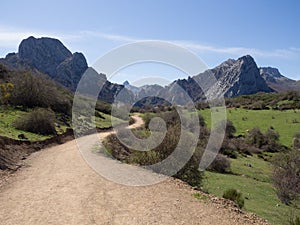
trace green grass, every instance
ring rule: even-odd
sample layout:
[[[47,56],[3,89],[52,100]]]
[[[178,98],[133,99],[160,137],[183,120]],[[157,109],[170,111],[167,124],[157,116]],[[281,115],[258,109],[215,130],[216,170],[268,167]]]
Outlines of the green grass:
[[[96,127],[102,129],[106,128],[110,128],[112,126],[111,123],[111,115],[108,115],[101,112],[97,112],[100,114],[101,114],[102,117],[104,117],[104,119],[99,117],[95,117],[95,119]]]
[[[277,196],[274,188],[271,184],[270,176],[272,168],[270,163],[258,158],[257,156],[251,156],[245,157],[239,156],[238,159],[231,159],[231,169],[233,174],[220,174],[206,171],[205,173],[204,188],[209,192],[222,198],[224,191],[230,188],[237,189],[242,192],[245,199],[245,204],[244,209],[247,211],[252,212],[263,218],[267,219],[272,224],[278,225],[285,224],[292,209],[292,208],[281,203]],[[252,165],[253,167],[245,166],[246,162]],[[299,209],[295,212],[300,214],[300,210]]]
[[[13,125],[14,121],[18,119],[19,118],[26,116],[29,112],[20,110],[20,109],[8,107],[0,106],[0,136],[4,136],[15,139],[19,139],[18,136],[20,134],[24,134],[28,139],[32,141],[37,140],[44,140],[53,136],[49,135],[41,135],[21,130],[16,129]],[[111,126],[111,115],[108,115],[101,112],[99,112],[103,118],[97,117],[95,117],[95,121],[97,128],[103,129],[106,128],[110,128]],[[64,133],[65,131],[68,127],[67,126],[63,124],[59,124],[60,126],[56,128],[58,134]],[[117,124],[120,123],[124,122],[124,121],[117,118],[113,118],[115,119]]]
[[[264,133],[271,125],[280,135],[280,142],[287,146],[291,146],[293,137],[295,133],[300,131],[300,110],[287,110],[283,111],[273,110],[248,110],[238,108],[240,109],[227,109],[227,118],[232,121],[237,130],[236,135],[242,134],[242,135],[246,133],[246,131],[254,127],[259,127]],[[211,127],[211,113],[209,108],[204,110],[200,110],[201,115],[203,116],[208,126]],[[296,120],[299,123],[295,123]]]
[[[192,194],[193,198],[194,196],[195,198],[200,200],[206,202],[206,201],[208,198],[208,196],[206,195],[204,195],[200,193],[196,193]]]
[[[205,172],[206,178],[204,182],[204,186],[208,192],[221,197],[224,191],[230,188],[234,188],[240,190],[245,198],[245,210],[256,214],[263,218],[267,219],[272,224],[286,224],[292,208],[281,203],[277,196],[274,188],[271,183],[272,166],[270,162],[265,161],[256,155],[246,157],[240,156],[236,159],[230,159],[232,174],[221,174],[209,172]],[[300,110],[287,110],[283,111],[271,110],[252,110],[229,108],[226,114],[228,119],[232,121],[237,130],[236,135],[244,135],[246,132],[254,127],[259,127],[263,133],[271,126],[279,133],[281,143],[287,146],[291,146],[293,137],[295,133],[300,131],[300,119]],[[211,113],[210,109],[200,110],[200,113],[204,118],[208,126],[211,127]],[[300,215],[299,208],[295,213]],[[280,102],[281,105],[287,102]],[[251,163],[251,167],[247,166]],[[219,109],[212,109],[217,111]]]
[[[239,175],[248,177],[258,181],[265,182],[271,182],[270,176],[271,176],[272,171],[272,167],[270,163],[259,158],[255,155],[253,156],[244,157],[242,156],[238,156],[238,159],[230,159],[231,163],[231,169],[232,173]],[[251,165],[251,167],[248,166]]]
[[[104,118],[96,117],[95,118],[95,123],[97,128],[104,129],[112,127],[112,120],[113,118],[114,125],[119,125],[117,124],[125,123],[125,121],[121,119],[115,117],[111,118],[113,117],[109,114],[106,114],[102,112],[98,111],[98,113]]]
[[[13,125],[13,124],[15,120],[24,116],[28,114],[28,112],[23,111],[6,107],[0,107],[0,136],[4,136],[15,139],[19,139],[18,136],[20,134],[24,134],[28,139],[29,140],[43,140],[51,137],[53,136],[47,135],[47,136],[36,134],[29,132],[21,130],[16,129]]]

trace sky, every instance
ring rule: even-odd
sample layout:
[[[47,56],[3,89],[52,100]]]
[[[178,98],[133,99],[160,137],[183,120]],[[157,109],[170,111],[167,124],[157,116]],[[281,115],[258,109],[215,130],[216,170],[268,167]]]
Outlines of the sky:
[[[197,55],[211,69],[229,58],[236,59],[247,54],[253,56],[258,66],[268,66],[277,67],[282,74],[290,78],[300,80],[300,1],[296,0],[277,1],[265,0],[238,1],[232,0],[223,1],[211,0],[204,1],[198,0],[147,0],[134,0],[62,1],[35,1],[31,0],[25,1],[10,0],[1,2],[0,39],[0,57],[4,57],[8,52],[17,52],[18,46],[21,40],[30,36],[41,37],[52,37],[60,39],[72,52],[83,52],[90,66],[94,64],[100,57],[121,45],[144,40],[154,40],[167,41],[188,49]],[[134,66],[120,70],[111,80],[121,83],[126,79],[130,82],[139,77],[159,76],[171,80],[187,75],[178,70],[167,65]]]

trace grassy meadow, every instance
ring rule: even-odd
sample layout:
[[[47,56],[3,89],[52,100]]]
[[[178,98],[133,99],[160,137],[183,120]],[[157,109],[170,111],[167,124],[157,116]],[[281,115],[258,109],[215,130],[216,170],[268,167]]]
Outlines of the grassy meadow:
[[[295,210],[294,208],[282,204],[276,195],[276,191],[271,182],[272,166],[271,162],[264,160],[256,155],[250,156],[243,156],[239,155],[237,159],[230,159],[231,165],[231,173],[223,174],[206,171],[203,186],[204,190],[217,196],[222,197],[224,191],[230,188],[238,189],[242,192],[245,199],[245,210],[256,214],[263,218],[267,219],[269,223],[279,225],[288,224],[288,220],[291,214],[300,215],[300,209]],[[283,111],[275,110],[250,110],[238,108],[229,108],[227,111],[227,119],[232,121],[237,130],[236,135],[243,135],[250,129],[254,127],[259,127],[263,133],[271,126],[280,134],[280,142],[286,146],[291,147],[293,137],[296,132],[300,132],[300,110],[287,110]],[[211,113],[210,109],[200,110],[200,113],[204,118],[208,126],[211,127]],[[272,153],[266,153],[265,158],[271,157]]]
[[[30,132],[29,132],[15,128],[14,123],[17,119],[21,118],[29,114],[30,110],[26,111],[16,108],[0,106],[0,136],[4,136],[15,139],[19,139],[18,136],[20,134],[24,134],[28,140],[34,141],[37,140],[44,140],[53,136],[54,135],[42,135]],[[106,114],[101,112],[98,112],[98,116],[95,117],[95,123],[97,128],[102,129],[106,129],[111,127],[111,115]],[[58,120],[56,121],[57,127],[56,125],[56,130],[58,134],[64,133],[68,126]],[[123,120],[115,118],[116,122],[116,123],[120,123],[124,122]],[[70,124],[72,119],[68,119],[71,121],[68,121]],[[59,117],[58,113],[57,116]]]
[[[227,111],[227,119],[232,121],[237,130],[236,135],[245,134],[250,128],[259,127],[263,133],[271,126],[279,133],[280,137],[280,142],[286,146],[290,147],[292,143],[293,137],[296,132],[300,132],[300,110],[282,110],[284,111],[276,110],[250,110],[239,108],[228,108]],[[209,128],[211,125],[211,112],[209,108],[204,110],[200,110],[200,114],[204,117],[206,122]]]

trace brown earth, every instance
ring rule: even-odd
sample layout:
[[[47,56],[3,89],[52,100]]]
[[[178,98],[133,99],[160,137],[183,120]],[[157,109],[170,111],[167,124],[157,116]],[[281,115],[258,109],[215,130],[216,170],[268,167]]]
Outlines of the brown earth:
[[[72,140],[64,144],[44,149],[31,155],[28,159],[24,160],[25,167],[10,176],[0,188],[0,224],[108,224],[168,224],[172,225],[179,224],[218,224],[227,225],[269,224],[252,214],[243,212],[237,208],[229,201],[211,196],[200,192],[201,199],[197,199],[192,195],[197,192],[187,185],[177,179],[169,178],[159,184],[141,187],[133,187],[121,185],[107,180],[96,173],[85,161],[77,148],[76,141]],[[102,139],[110,133],[109,131],[97,135]],[[138,117],[135,125],[139,125],[140,121]],[[88,135],[82,138],[89,138]]]

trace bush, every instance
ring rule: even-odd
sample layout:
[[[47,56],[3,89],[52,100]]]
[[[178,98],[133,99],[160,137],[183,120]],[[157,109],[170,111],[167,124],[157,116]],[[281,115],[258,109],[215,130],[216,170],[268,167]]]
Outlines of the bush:
[[[208,170],[214,171],[215,172],[224,173],[229,172],[230,168],[230,162],[224,155],[218,154],[212,163],[208,168]]]
[[[263,134],[258,127],[256,127],[252,129],[246,134],[246,139],[249,144],[253,145],[258,148],[259,148],[263,145],[265,144],[265,138]]]
[[[71,101],[68,97],[68,93],[62,88],[49,79],[41,75],[35,75],[28,72],[24,73],[17,74],[12,77],[10,82],[14,85],[14,87],[8,100],[11,105],[18,106],[22,106],[25,108],[30,108],[39,107],[46,108],[50,107],[53,111],[59,112],[70,115],[71,111]]]
[[[288,222],[289,225],[300,225],[300,217],[299,216],[291,215]]]
[[[239,208],[243,208],[244,206],[244,198],[242,197],[242,193],[238,191],[235,189],[227,189],[223,194],[223,198],[228,199],[235,202],[238,206]]]
[[[296,150],[291,151],[286,153],[282,153],[275,156],[273,162],[274,166],[273,175],[273,183],[277,191],[277,195],[281,202],[287,205],[289,205],[296,201],[300,199],[300,151]]]
[[[237,152],[233,151],[235,150],[229,149],[224,149],[222,152],[223,155],[225,155],[230,158],[235,159],[236,159],[238,155]]]
[[[293,148],[296,150],[300,150],[300,132],[296,132],[294,135],[293,143],[291,144],[293,144]]]
[[[176,111],[170,111],[159,114],[167,125],[167,132],[165,137],[161,144],[153,149],[148,151],[139,151],[132,149],[130,149],[120,142],[120,141],[115,134],[110,135],[106,140],[104,144],[107,149],[109,149],[112,156],[117,159],[128,163],[137,164],[142,166],[151,165],[158,163],[165,159],[174,151],[178,144],[180,138],[181,132],[181,127],[179,115]],[[178,178],[182,180],[195,187],[200,188],[203,176],[203,172],[198,170],[199,165],[201,158],[203,150],[202,145],[207,146],[202,143],[203,140],[200,138],[196,149],[193,155],[190,159],[185,165],[174,177]],[[145,122],[145,129],[139,130],[139,132],[134,132],[137,137],[141,138],[145,137],[145,134],[149,133],[148,126],[151,119],[155,115],[151,114],[146,114],[144,118]],[[158,173],[167,174],[170,172],[163,170],[169,168],[153,168],[154,171]],[[190,138],[187,134],[185,139],[183,137],[183,146],[189,146],[189,142]],[[173,163],[178,163],[175,158]],[[117,134],[120,135],[121,133]]]
[[[46,135],[56,134],[55,125],[54,120],[55,122],[55,115],[52,111],[41,108],[39,108],[34,110],[24,117],[18,119],[14,122],[14,126],[18,129],[23,130],[30,132],[39,134]]]
[[[269,128],[265,134],[265,138],[268,144],[273,144],[278,142],[279,141],[279,137],[280,137],[278,133],[278,132],[275,131],[271,128]]]

